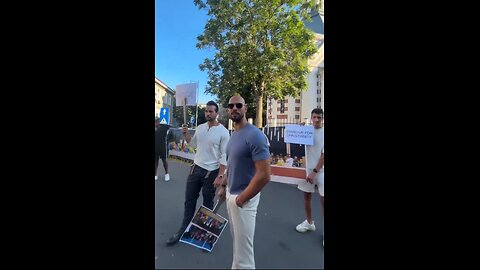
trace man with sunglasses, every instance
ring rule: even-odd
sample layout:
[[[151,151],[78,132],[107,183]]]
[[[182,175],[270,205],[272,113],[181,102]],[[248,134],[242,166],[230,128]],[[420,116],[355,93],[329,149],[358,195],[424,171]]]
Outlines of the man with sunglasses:
[[[214,101],[210,101],[206,104],[205,115],[207,122],[198,126],[192,138],[188,132],[188,127],[184,124],[182,131],[183,138],[193,147],[197,148],[193,164],[188,177],[186,185],[183,221],[180,228],[166,243],[168,245],[176,244],[194,216],[197,200],[199,196],[200,190],[202,190],[203,200],[203,205],[209,209],[213,210],[216,187],[221,184],[223,175],[227,164],[226,159],[226,149],[230,136],[228,130],[221,124],[217,121],[218,111],[218,105]]]
[[[254,269],[255,265],[253,244],[257,209],[260,197],[260,192],[270,179],[270,155],[267,138],[263,132],[258,128],[248,123],[246,116],[247,109],[244,99],[240,96],[234,96],[229,99],[228,110],[229,118],[233,121],[235,130],[232,134],[229,142],[227,146],[227,176],[219,189],[218,196],[221,198],[226,197],[227,210],[230,221],[230,228],[233,240],[233,256],[232,269]]]

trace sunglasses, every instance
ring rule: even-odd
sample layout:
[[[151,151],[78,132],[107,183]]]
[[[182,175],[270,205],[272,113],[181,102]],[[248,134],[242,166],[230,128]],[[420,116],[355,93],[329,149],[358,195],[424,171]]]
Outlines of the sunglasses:
[[[237,109],[241,109],[243,106],[243,104],[241,103],[235,103],[233,104],[228,104],[228,108],[231,109],[235,108],[234,107],[235,105]]]

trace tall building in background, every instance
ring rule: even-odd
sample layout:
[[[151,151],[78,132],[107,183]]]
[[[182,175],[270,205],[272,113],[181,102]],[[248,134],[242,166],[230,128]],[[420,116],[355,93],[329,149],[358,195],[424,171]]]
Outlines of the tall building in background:
[[[161,108],[169,108],[170,117],[169,117],[172,121],[173,117],[173,111],[175,104],[175,98],[174,100],[175,93],[173,89],[168,86],[160,80],[156,78],[155,79],[155,116],[158,117]]]
[[[315,108],[320,108],[324,109],[324,16],[323,5],[313,11],[311,17],[313,22],[305,22],[305,26],[314,32],[315,44],[318,50],[317,53],[308,59],[309,74],[307,76],[307,90],[301,92],[300,96],[296,98],[289,96],[283,100],[267,99],[267,124],[269,127],[276,126],[283,126],[287,123],[293,123],[297,124],[302,122],[309,123],[311,111]]]

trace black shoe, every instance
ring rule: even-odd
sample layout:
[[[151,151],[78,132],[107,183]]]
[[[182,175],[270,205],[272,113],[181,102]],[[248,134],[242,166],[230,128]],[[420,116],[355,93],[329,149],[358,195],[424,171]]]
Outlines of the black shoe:
[[[174,234],[171,238],[166,241],[166,245],[169,246],[173,245],[179,242],[180,239],[183,232],[178,232]]]

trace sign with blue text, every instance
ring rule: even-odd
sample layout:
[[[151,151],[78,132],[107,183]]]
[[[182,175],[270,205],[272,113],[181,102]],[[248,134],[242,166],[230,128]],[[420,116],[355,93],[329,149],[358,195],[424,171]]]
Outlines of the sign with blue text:
[[[313,135],[314,127],[312,126],[304,126],[298,125],[288,124],[286,125],[285,126],[285,131],[284,142],[287,143],[292,143],[309,145],[313,145]]]

